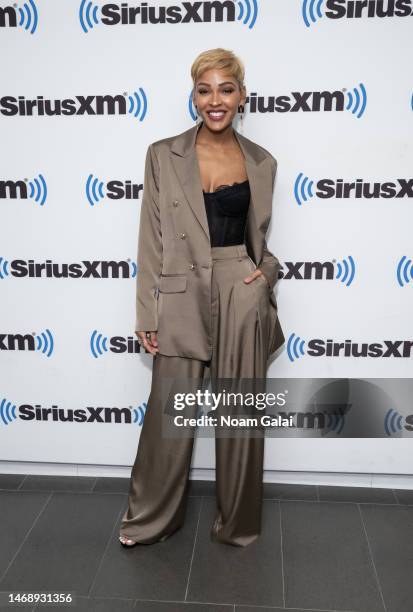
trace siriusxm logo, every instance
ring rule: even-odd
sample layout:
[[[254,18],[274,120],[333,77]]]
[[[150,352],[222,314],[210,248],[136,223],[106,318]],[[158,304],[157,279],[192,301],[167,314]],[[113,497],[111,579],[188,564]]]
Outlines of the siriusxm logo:
[[[362,83],[350,90],[345,89],[332,91],[319,91],[293,92],[276,96],[259,96],[257,92],[252,92],[246,98],[246,105],[248,105],[248,113],[258,113],[263,114],[267,113],[308,112],[335,112],[350,111],[356,118],[361,118],[365,111],[367,100],[367,93],[364,85]],[[188,98],[188,107],[189,113],[193,120],[196,120],[197,115],[193,106],[192,99],[192,90]]]
[[[36,204],[43,206],[46,202],[48,191],[46,182],[43,175],[39,173],[38,177],[31,179],[15,180],[0,180],[0,199],[33,199]]]
[[[385,416],[384,421],[384,430],[388,436],[399,433],[404,429],[408,431],[413,431],[413,415],[407,415],[405,418],[393,409],[389,409]]]
[[[130,114],[141,122],[146,117],[148,102],[144,89],[140,87],[130,94],[126,93],[115,95],[99,95],[77,96],[73,98],[59,99],[44,99],[43,95],[32,99],[27,99],[23,96],[16,97],[12,96],[4,96],[0,98],[0,112],[4,117],[21,116],[53,116],[108,115],[123,115]]]
[[[105,183],[100,179],[91,173],[86,180],[85,190],[88,203],[93,206],[105,198],[113,200],[128,199],[126,200],[139,199],[140,194],[143,190],[143,184],[138,184],[134,183],[130,180],[123,181],[119,180],[111,180]],[[42,174],[37,175],[39,176],[30,180],[26,178],[22,180],[0,180],[0,199],[32,199],[36,205],[43,206],[46,202],[48,192],[46,180]]]
[[[37,334],[34,332],[31,334],[0,334],[0,351],[36,351],[40,352],[48,357],[52,355],[54,348],[54,339],[52,333],[48,328],[44,331]]]
[[[323,17],[330,19],[343,19],[365,18],[406,17],[411,16],[413,13],[411,0],[388,0],[386,3],[381,0],[341,0],[302,0],[302,15],[305,25],[309,27]]]
[[[236,0],[182,1],[174,5],[162,6],[154,6],[149,2],[142,2],[138,4],[130,5],[124,1],[121,5],[114,3],[99,5],[89,0],[81,0],[79,12],[79,20],[83,31],[87,33],[100,24],[108,26],[127,25],[151,25],[173,24],[233,22],[237,21],[250,29],[254,27],[258,14],[258,0]]]
[[[337,342],[331,339],[326,340],[320,339],[312,339],[307,342],[299,336],[292,332],[287,341],[287,355],[291,362],[293,362],[306,355],[313,357],[331,357],[335,358],[348,357],[366,358],[371,357],[375,358],[379,357],[388,358],[392,357],[399,358],[410,358],[412,354],[413,341],[405,340],[384,340],[380,342],[369,343],[365,342],[357,342],[347,339],[343,342]]]
[[[21,28],[32,35],[36,30],[38,25],[38,11],[35,2],[32,0],[28,0],[24,3],[23,8],[19,7],[15,4],[8,6],[4,6],[0,7],[0,27]]]
[[[65,422],[76,423],[130,424],[142,426],[148,404],[144,402],[137,407],[130,406],[126,408],[110,407],[87,407],[83,409],[69,409],[59,408],[56,404],[49,407],[43,407],[40,405],[23,404],[18,406],[5,398],[0,399],[0,425],[8,426],[19,421]]]
[[[87,179],[85,188],[87,200],[90,205],[93,206],[99,203],[102,199],[107,198],[113,200],[128,199],[139,199],[141,190],[143,192],[143,184],[135,184],[128,180],[124,181],[116,180],[112,180],[105,183],[97,177],[90,174]]]
[[[10,277],[21,278],[74,278],[121,279],[136,277],[137,271],[137,264],[129,259],[125,261],[91,261],[85,260],[75,263],[55,263],[51,260],[47,260],[42,263],[38,263],[33,260],[16,260],[9,261],[0,256],[0,281]]]
[[[413,281],[413,266],[412,259],[405,257],[407,256],[402,256],[396,267],[396,275],[397,281],[400,287],[404,287]]]
[[[395,181],[377,182],[372,183],[361,179],[357,179],[351,182],[346,182],[342,179],[319,179],[314,188],[314,181],[304,174],[300,172],[295,180],[293,190],[296,203],[300,206],[316,196],[323,199],[347,199],[352,198],[359,199],[363,198],[367,199],[413,198],[413,179],[406,179],[400,178]]]
[[[285,280],[336,280],[348,287],[352,284],[355,274],[355,263],[353,257],[350,255],[341,261],[332,260],[324,262],[312,261],[303,262],[301,261],[296,262],[286,261],[282,264],[279,277]]]
[[[94,329],[91,335],[89,344],[91,352],[94,358],[98,358],[109,352],[119,354],[130,353],[128,354],[140,353],[141,348],[137,338],[131,337],[114,336],[110,338]]]

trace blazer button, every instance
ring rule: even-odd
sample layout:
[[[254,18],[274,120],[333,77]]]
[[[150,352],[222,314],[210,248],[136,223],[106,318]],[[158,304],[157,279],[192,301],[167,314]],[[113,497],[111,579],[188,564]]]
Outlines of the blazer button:
[[[178,206],[179,202],[176,200],[173,201],[173,206],[176,206],[174,207]]]
[[[185,239],[186,238],[186,234],[185,233],[181,233],[180,236],[181,239]]]

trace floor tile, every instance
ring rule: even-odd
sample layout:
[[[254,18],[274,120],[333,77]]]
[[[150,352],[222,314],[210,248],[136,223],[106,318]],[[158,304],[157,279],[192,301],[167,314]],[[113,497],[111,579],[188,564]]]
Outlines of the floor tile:
[[[387,607],[387,612],[411,612],[413,608],[413,585],[412,581],[413,573],[413,507],[403,506],[395,506],[391,507],[368,505],[362,505],[361,511],[385,603]]]
[[[129,549],[122,547],[117,537],[112,539],[106,552],[90,595],[109,597],[124,597],[141,599],[178,601],[184,600],[195,535],[199,516],[199,511],[201,500],[197,498],[188,498],[186,517],[184,525],[164,541],[151,544],[141,544]],[[116,528],[116,535],[119,531],[120,519]]]
[[[393,504],[398,503],[391,489],[364,487],[325,486],[319,486],[319,501],[326,501],[347,502],[362,503]]]
[[[58,605],[54,606],[50,605],[38,605],[35,610],[35,612],[45,612],[48,610],[64,610],[68,612],[126,612],[134,610],[135,601],[132,599],[118,599],[96,598],[81,597],[76,598],[76,606],[62,605]]]
[[[34,612],[36,608],[34,608],[29,605],[23,605],[23,604],[18,606],[11,604],[10,605],[2,606],[0,608],[1,612],[16,612],[16,610],[20,611],[21,610],[27,612]]]
[[[24,474],[0,474],[0,490],[4,489],[9,490],[14,490],[18,489],[23,481],[27,476]]]
[[[34,591],[41,589],[52,591],[73,591],[78,595],[87,595],[105,548],[122,506],[126,504],[126,497],[122,495],[115,495],[55,492],[35,523],[18,554],[9,568],[0,585],[1,589]],[[28,495],[22,492],[15,495]],[[20,506],[25,510],[25,504]]]
[[[306,608],[291,608],[269,607],[254,607],[249,606],[237,605],[235,608],[235,612],[295,612],[332,612],[327,610],[317,610]]]
[[[413,490],[395,489],[394,492],[396,499],[399,504],[406,505],[413,505]]]
[[[264,499],[280,499],[303,500],[317,501],[317,487],[314,485],[298,485],[286,483],[264,483],[263,488],[263,495]]]
[[[194,480],[190,480],[189,485],[188,494],[191,496],[196,496],[215,497],[215,481]]]
[[[356,612],[379,612],[384,610],[359,510],[357,504],[324,502],[313,503],[309,502],[280,501],[282,532],[286,607],[325,609],[330,610],[352,610]]]
[[[210,533],[215,515],[215,499],[204,498],[191,573],[187,600],[223,603],[244,603],[264,605],[283,605],[282,584],[281,549],[278,502],[263,501],[262,532],[258,539],[246,547],[232,546],[210,540]]]
[[[91,477],[63,476],[45,475],[29,475],[23,483],[21,490],[44,491],[69,491],[74,492],[79,491],[84,492],[91,491],[96,479],[97,478]]]
[[[104,477],[100,477],[96,479],[96,482],[93,488],[93,492],[97,492],[118,493],[128,494],[129,488],[130,478]]]
[[[203,603],[175,602],[147,602],[137,601],[133,612],[233,612],[233,605],[223,605]]]
[[[0,590],[7,590],[2,588],[1,579],[13,557],[24,540],[33,524],[46,504],[50,494],[48,493],[37,493],[14,491],[0,491],[0,506],[1,510],[0,531]]]

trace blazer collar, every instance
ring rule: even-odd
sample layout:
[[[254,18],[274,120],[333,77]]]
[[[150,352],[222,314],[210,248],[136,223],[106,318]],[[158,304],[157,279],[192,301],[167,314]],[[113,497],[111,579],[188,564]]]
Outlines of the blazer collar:
[[[272,176],[269,158],[259,146],[238,132],[234,128],[234,134],[245,157],[245,166],[250,186],[251,197],[247,221],[246,235],[247,245],[250,245],[254,261],[258,263],[262,246],[262,241],[270,220],[272,205]],[[197,133],[203,123],[198,124],[172,138],[170,149],[172,163],[185,196],[210,243],[210,235],[203,194],[201,178],[195,144]]]

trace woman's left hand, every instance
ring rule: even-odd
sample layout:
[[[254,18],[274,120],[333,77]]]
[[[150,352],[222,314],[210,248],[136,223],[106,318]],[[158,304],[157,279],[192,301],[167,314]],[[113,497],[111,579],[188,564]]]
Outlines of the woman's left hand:
[[[262,276],[264,280],[268,283],[268,281],[266,277],[263,272],[260,269],[256,268],[253,273],[244,278],[244,282],[247,284],[251,283],[252,282],[258,278],[260,276]]]

